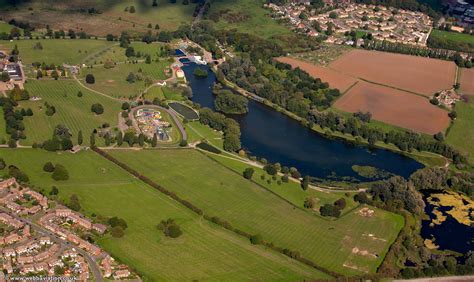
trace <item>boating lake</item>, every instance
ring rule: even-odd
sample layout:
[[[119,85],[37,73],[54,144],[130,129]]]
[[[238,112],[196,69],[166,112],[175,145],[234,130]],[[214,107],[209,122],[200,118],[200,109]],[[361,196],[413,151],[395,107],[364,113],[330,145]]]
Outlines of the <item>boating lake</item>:
[[[417,170],[423,167],[421,163],[397,153],[381,149],[369,149],[365,146],[357,146],[351,143],[338,139],[329,139],[305,127],[301,126],[299,122],[267,106],[249,99],[249,112],[244,115],[228,115],[238,121],[241,127],[241,140],[243,149],[260,158],[264,158],[273,163],[278,162],[283,166],[296,167],[302,174],[322,179],[345,179],[349,178],[357,181],[372,180],[363,177],[352,170],[352,165],[372,166],[406,178]],[[182,68],[193,92],[192,101],[201,105],[215,110],[212,88],[216,80],[215,74],[206,66],[196,64],[184,59]],[[208,69],[208,76],[204,78],[194,77],[193,72],[196,67]]]

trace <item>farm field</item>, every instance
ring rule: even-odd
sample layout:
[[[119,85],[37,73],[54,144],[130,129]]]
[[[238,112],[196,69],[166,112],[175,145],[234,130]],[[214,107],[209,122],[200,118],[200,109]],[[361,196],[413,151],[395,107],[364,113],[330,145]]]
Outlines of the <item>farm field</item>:
[[[11,51],[17,44],[23,64],[29,65],[34,62],[61,65],[64,63],[71,64],[76,64],[81,63],[84,58],[91,54],[110,47],[116,43],[103,40],[69,39],[42,39],[38,40],[16,40],[12,42],[8,41],[0,41],[0,49],[4,48]],[[37,42],[40,42],[44,49],[35,49],[33,48]]]
[[[375,216],[368,218],[358,214],[358,208],[337,220],[331,220],[313,215],[309,212],[298,209],[269,192],[200,153],[192,150],[145,150],[137,151],[109,150],[108,153],[126,163],[132,168],[201,208],[205,214],[227,220],[235,227],[252,234],[260,234],[263,238],[278,246],[301,252],[302,256],[314,261],[319,265],[331,270],[348,275],[354,275],[366,272],[373,273],[381,262],[389,246],[396,237],[403,224],[403,220],[400,216],[375,209]],[[377,256],[357,254],[353,252],[355,246]]]
[[[341,73],[332,69],[320,66],[300,60],[288,57],[281,57],[275,59],[278,61],[284,63],[290,64],[294,68],[299,68],[305,71],[312,76],[316,78],[320,78],[324,82],[328,82],[330,87],[339,89],[343,93],[358,81],[358,80],[350,76]]]
[[[263,8],[264,1],[258,0],[241,0],[237,1],[229,0],[215,0],[212,4],[209,17],[211,19],[219,18],[215,25],[215,27],[219,29],[236,29],[241,32],[244,32],[259,36],[266,38],[270,38],[276,36],[287,35],[291,35],[291,30],[283,25],[278,23],[269,16],[270,12]]]
[[[14,164],[27,173],[32,184],[48,191],[52,185],[58,186],[60,198],[66,200],[73,194],[78,195],[84,214],[90,217],[94,214],[108,217],[117,216],[126,220],[128,227],[125,232],[125,236],[119,239],[106,235],[98,241],[99,245],[123,262],[134,268],[146,280],[154,281],[159,280],[206,280],[213,279],[229,281],[255,280],[266,276],[269,280],[300,281],[306,279],[329,279],[326,275],[279,254],[251,244],[245,240],[221,228],[202,220],[179,204],[131,176],[121,169],[93,152],[81,152],[74,155],[66,153],[59,154],[30,149],[1,149],[0,154],[8,164]],[[41,169],[46,161],[63,164],[69,170],[70,180],[57,182]],[[176,220],[183,231],[183,235],[177,239],[166,238],[156,227],[159,222],[170,217]]]
[[[158,62],[152,62],[151,64],[141,63],[135,64],[129,63],[123,64],[119,64],[109,70],[101,66],[90,69],[83,70],[81,74],[84,77],[91,72],[95,78],[95,84],[87,84],[87,86],[95,90],[117,98],[125,98],[134,97],[147,88],[145,84],[145,78],[149,77],[154,81],[166,79],[165,71],[163,70],[171,64],[166,59]],[[131,72],[136,75],[141,73],[143,78],[141,81],[137,79],[135,83],[129,83],[126,79]]]
[[[76,143],[78,131],[82,130],[85,144],[89,144],[89,136],[94,129],[100,127],[103,123],[108,123],[113,127],[117,125],[121,103],[89,91],[81,86],[73,80],[44,80],[40,81],[34,80],[29,80],[25,87],[29,92],[30,96],[39,96],[42,100],[36,101],[24,101],[20,102],[20,106],[24,108],[32,108],[34,115],[24,119],[26,139],[20,142],[23,144],[30,145],[35,142],[42,142],[50,138],[56,125],[62,124],[68,127],[73,135],[72,140]],[[102,103],[105,112],[101,115],[96,115],[91,112],[91,105],[95,103]],[[45,101],[56,108],[56,112],[52,117],[45,114],[46,108],[44,105]],[[83,93],[82,97],[76,96],[79,91]],[[100,138],[96,140],[99,142]]]
[[[374,51],[358,50],[354,50],[345,54],[330,64],[329,67],[342,73],[358,78],[372,82],[419,94],[429,97],[439,90],[451,88],[454,83],[456,68],[455,63],[434,59]]]
[[[462,94],[469,95],[474,95],[474,69],[463,68],[461,69],[460,78],[460,91]]]
[[[468,154],[468,156],[470,163],[474,163],[474,121],[474,104],[471,100],[471,102],[460,102],[456,103],[455,109],[457,113],[457,117],[454,123],[450,129],[446,139],[447,143],[452,145],[456,148]]]
[[[366,112],[368,111],[372,113],[374,119],[422,133],[433,134],[444,131],[449,126],[450,120],[448,116],[448,112],[430,104],[428,100],[422,97],[398,90],[361,81],[342,97],[338,99],[334,105],[336,108],[351,113],[359,111]]]
[[[79,26],[84,32],[104,36],[109,33],[119,35],[121,31],[142,32],[149,30],[155,31],[154,26],[159,23],[160,30],[175,30],[182,24],[191,22],[195,4],[182,5],[180,1],[174,4],[171,3],[167,0],[158,0],[158,7],[151,7],[152,1],[132,0],[119,1],[111,0],[84,0],[86,1],[73,0],[60,3],[54,0],[34,0],[21,4],[14,8],[6,3],[6,1],[0,1],[0,16],[7,20],[13,18],[43,27],[49,24],[53,29],[57,30],[61,29],[66,30],[72,29],[77,31]],[[81,12],[81,9],[89,9],[94,7],[99,13],[87,13]],[[132,14],[129,9],[133,5],[136,11]],[[148,28],[148,24],[152,24],[152,29]]]

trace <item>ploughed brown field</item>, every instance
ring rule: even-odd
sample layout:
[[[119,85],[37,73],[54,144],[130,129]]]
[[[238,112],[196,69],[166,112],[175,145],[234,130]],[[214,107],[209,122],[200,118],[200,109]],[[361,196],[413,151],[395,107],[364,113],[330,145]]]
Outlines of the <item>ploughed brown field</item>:
[[[444,131],[448,126],[450,122],[447,112],[429,103],[428,99],[419,96],[395,89],[360,81],[346,94],[336,101],[335,107],[341,110],[352,113],[358,111],[367,112],[371,112],[374,119],[415,131],[429,134],[433,134]]]
[[[470,95],[474,95],[474,69],[472,69],[462,68],[462,70],[460,78],[460,90],[462,94]]]
[[[357,79],[325,67],[315,65],[315,64],[288,57],[280,57],[275,59],[280,62],[289,64],[294,68],[298,67],[314,77],[319,78],[324,82],[328,82],[330,87],[339,89],[342,92],[344,92],[357,81]]]
[[[358,50],[354,50],[345,54],[330,64],[329,67],[342,73],[350,76],[412,92],[427,96],[431,96],[436,92],[443,89],[448,89],[452,87],[454,83],[456,68],[455,64],[451,62],[428,58],[374,51]]]

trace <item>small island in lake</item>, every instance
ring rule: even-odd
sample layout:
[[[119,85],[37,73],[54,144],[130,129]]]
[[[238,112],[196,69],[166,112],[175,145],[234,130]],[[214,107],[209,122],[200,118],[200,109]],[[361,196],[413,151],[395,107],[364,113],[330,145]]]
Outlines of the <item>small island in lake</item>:
[[[195,74],[193,75],[197,77],[201,77],[203,78],[208,76],[208,71],[202,68],[198,67],[196,69],[195,67],[193,74]]]

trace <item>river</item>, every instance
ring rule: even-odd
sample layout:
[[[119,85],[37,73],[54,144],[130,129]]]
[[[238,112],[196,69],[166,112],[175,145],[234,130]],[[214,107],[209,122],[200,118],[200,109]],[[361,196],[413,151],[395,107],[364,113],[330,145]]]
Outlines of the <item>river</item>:
[[[372,166],[406,178],[415,171],[423,167],[423,165],[412,159],[390,151],[381,149],[369,149],[364,146],[357,146],[339,139],[329,139],[301,125],[295,120],[263,104],[249,100],[249,111],[246,115],[230,116],[238,121],[241,127],[241,142],[244,149],[254,155],[265,158],[272,163],[279,162],[282,166],[295,167],[304,175],[309,175],[316,178],[325,179],[351,179],[355,181],[361,181],[372,180],[360,176],[352,170],[352,165]],[[206,66],[200,66],[183,59],[184,64],[183,69],[193,92],[192,101],[198,103],[203,107],[214,109],[214,96],[211,89],[216,81],[215,74]],[[198,78],[193,75],[195,67],[208,68],[208,78]]]

